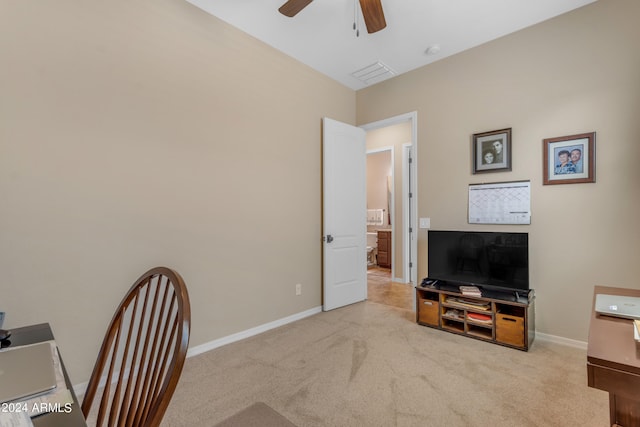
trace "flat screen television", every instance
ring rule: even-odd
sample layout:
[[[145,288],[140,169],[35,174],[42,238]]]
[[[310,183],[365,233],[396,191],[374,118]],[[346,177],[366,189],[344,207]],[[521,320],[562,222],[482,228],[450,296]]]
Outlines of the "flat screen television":
[[[428,235],[428,278],[444,281],[451,285],[475,285],[490,289],[503,290],[529,290],[528,245],[528,233],[520,232],[487,232],[465,231],[447,231],[429,230]]]

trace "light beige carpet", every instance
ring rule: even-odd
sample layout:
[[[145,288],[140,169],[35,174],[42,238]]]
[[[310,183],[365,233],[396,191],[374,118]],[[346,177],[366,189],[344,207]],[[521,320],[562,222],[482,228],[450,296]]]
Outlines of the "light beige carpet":
[[[257,402],[236,414],[217,424],[213,427],[297,427],[283,416],[263,402]]]
[[[608,394],[587,386],[586,351],[537,339],[528,353],[418,325],[412,312],[371,302],[366,302],[319,314],[245,340],[187,359],[180,382],[163,421],[163,426],[190,426],[214,425],[256,402],[264,402],[299,427],[342,426],[398,426],[490,426],[494,427],[559,426],[601,427],[608,425]]]

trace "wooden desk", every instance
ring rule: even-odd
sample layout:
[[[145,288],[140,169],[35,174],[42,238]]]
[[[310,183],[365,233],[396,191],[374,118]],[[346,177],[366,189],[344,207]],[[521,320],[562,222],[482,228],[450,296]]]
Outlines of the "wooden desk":
[[[66,370],[61,355],[60,360],[66,384],[72,395],[74,402],[72,405],[72,409],[69,413],[61,412],[57,412],[40,415],[32,419],[34,427],[85,427],[87,426],[79,404]],[[49,324],[41,324],[13,329],[11,329],[12,334],[10,338],[11,343],[11,347],[35,343],[44,341],[55,340]]]
[[[610,420],[611,425],[617,425],[625,427],[640,427],[640,345],[633,339],[633,324],[631,320],[602,315],[595,313],[595,294],[608,294],[640,297],[640,290],[631,289],[596,286],[594,290],[594,294],[588,341],[587,360],[588,386],[609,392]]]

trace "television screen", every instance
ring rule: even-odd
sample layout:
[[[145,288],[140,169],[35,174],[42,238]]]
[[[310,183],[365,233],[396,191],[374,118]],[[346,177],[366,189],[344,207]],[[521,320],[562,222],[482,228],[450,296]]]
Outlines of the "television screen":
[[[528,247],[528,233],[486,232],[460,231],[446,231],[428,230],[428,278],[447,281],[456,284],[471,284],[490,288],[524,290],[529,290]]]

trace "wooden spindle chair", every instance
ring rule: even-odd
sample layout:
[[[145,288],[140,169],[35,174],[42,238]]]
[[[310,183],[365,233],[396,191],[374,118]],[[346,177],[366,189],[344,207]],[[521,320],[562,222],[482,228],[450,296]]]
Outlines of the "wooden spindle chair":
[[[83,400],[82,409],[85,419],[89,414],[95,400],[98,412],[96,426],[154,427],[159,426],[179,380],[187,353],[190,329],[190,303],[185,283],[178,273],[166,267],[158,267],[148,271],[139,278],[127,293],[114,315],[107,331]]]

